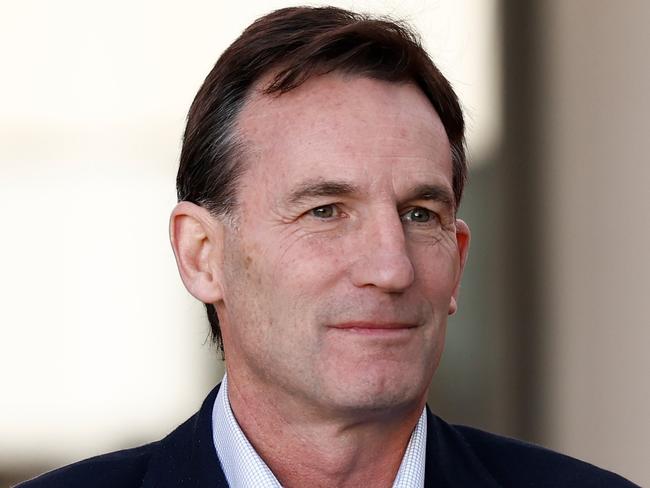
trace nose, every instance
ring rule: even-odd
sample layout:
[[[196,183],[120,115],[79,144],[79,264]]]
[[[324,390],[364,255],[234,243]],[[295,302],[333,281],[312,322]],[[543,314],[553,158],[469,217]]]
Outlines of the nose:
[[[414,268],[408,252],[405,234],[399,215],[394,209],[388,217],[385,212],[383,216],[366,222],[358,236],[358,240],[355,244],[357,257],[354,261],[351,268],[351,276],[353,284],[358,287],[372,286],[387,292],[396,293],[403,292],[414,282]]]

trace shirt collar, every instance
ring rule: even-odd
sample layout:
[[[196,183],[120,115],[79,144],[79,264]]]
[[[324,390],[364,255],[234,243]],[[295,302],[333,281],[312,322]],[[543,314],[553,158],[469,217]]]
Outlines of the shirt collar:
[[[267,465],[260,457],[248,440],[238,424],[232,411],[228,397],[227,375],[225,375],[215,400],[212,412],[212,422],[213,442],[225,476],[230,486],[240,488],[283,488]],[[423,488],[425,475],[427,418],[424,408],[409,441],[398,472],[393,484],[393,488]]]

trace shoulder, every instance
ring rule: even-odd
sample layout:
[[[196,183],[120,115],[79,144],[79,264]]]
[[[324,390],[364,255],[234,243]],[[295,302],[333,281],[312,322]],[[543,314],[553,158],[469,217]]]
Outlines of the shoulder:
[[[227,485],[219,464],[212,439],[211,411],[219,386],[216,386],[204,401],[199,411],[161,440],[130,449],[122,450],[87,459],[47,473],[18,485],[16,488],[97,488],[173,488],[179,486],[208,486],[219,487]]]
[[[152,443],[140,447],[119,451],[90,458],[46,473],[32,480],[20,484],[15,488],[76,488],[87,487],[91,481],[92,486],[98,488],[112,488],[116,487],[127,488],[140,486],[146,473],[151,455],[158,443]]]
[[[630,488],[636,485],[613,473],[579,460],[536,445],[482,431],[471,427],[455,425],[451,426],[464,440],[485,468],[500,485],[505,486],[548,487]]]

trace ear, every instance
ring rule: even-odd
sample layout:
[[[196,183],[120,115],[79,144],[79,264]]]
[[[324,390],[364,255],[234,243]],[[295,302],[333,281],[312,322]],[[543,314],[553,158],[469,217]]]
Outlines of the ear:
[[[222,285],[222,272],[225,223],[214,217],[204,208],[195,204],[183,201],[177,204],[173,210],[170,219],[170,239],[181,278],[189,293],[202,302],[214,304],[223,298]]]
[[[457,310],[458,307],[457,302],[458,293],[459,293],[461,279],[467,259],[471,235],[469,227],[464,221],[457,219],[456,222],[456,239],[459,256],[459,268],[453,293],[450,302],[449,311],[449,315],[453,315]]]

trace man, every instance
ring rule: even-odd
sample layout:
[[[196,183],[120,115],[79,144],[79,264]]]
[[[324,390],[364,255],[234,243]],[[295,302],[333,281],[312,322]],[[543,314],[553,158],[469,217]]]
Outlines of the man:
[[[466,177],[463,117],[454,91],[405,27],[334,8],[289,8],[272,13],[254,23],[225,52],[207,78],[190,109],[177,181],[179,201],[171,216],[170,235],[179,270],[188,291],[206,305],[215,340],[223,347],[227,374],[196,415],[162,440],[145,446],[94,458],[53,472],[24,485],[28,487],[170,487],[174,486],[213,487],[361,487],[634,486],[616,475],[562,455],[469,428],[449,426],[425,408],[427,391],[443,350],[447,316],[456,312],[459,285],[469,245],[470,230],[456,215]]]

